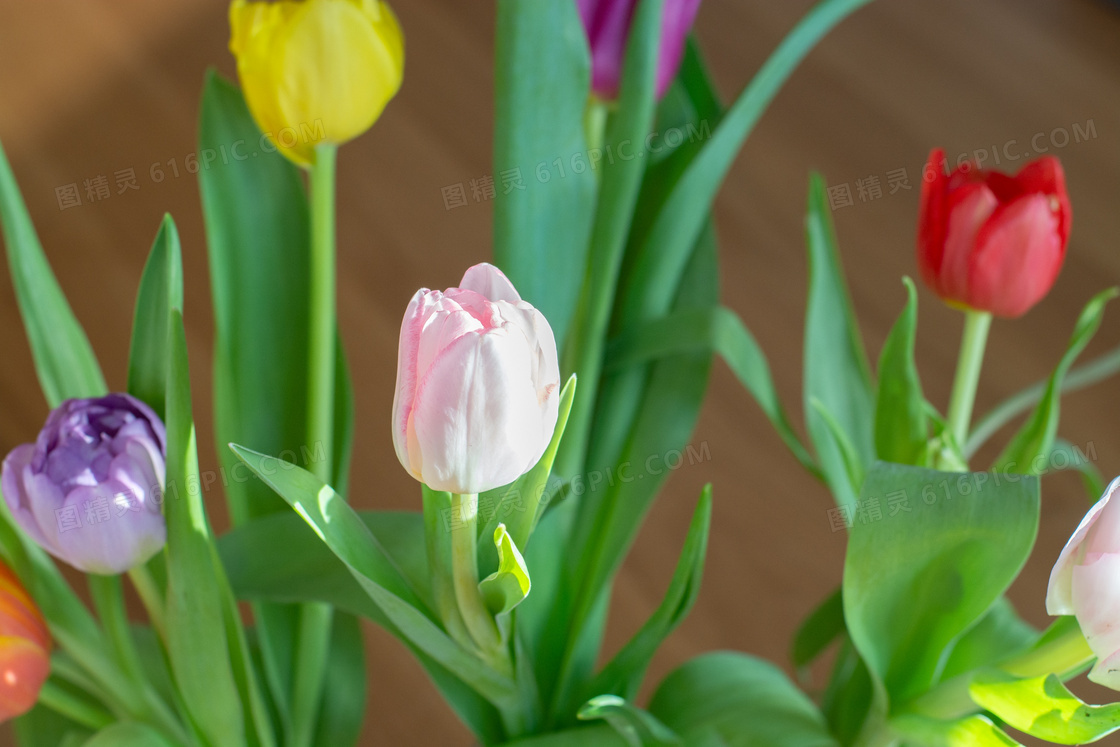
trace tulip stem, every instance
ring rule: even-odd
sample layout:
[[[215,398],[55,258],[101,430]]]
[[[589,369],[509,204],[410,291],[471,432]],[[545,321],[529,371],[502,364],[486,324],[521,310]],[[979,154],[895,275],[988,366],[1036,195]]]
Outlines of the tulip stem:
[[[500,637],[492,615],[487,610],[478,587],[479,581],[477,562],[477,517],[478,499],[476,494],[451,494],[452,519],[458,519],[451,531],[453,585],[460,612],[469,633],[481,651],[488,654],[497,650],[500,645]]]
[[[308,352],[307,445],[326,456],[312,465],[313,472],[324,483],[332,483],[336,348],[337,332],[336,309],[335,188],[337,146],[332,143],[321,143],[315,146],[315,158],[309,175],[311,233],[309,287],[310,298]],[[310,603],[301,606],[297,636],[291,714],[290,747],[304,747],[311,744],[324,684],[333,616],[332,608],[326,604]]]
[[[147,613],[150,623],[160,639],[166,643],[166,622],[165,607],[163,597],[155,580],[147,566],[142,564],[128,571],[129,577]]]
[[[125,608],[121,578],[115,575],[109,576],[90,573],[87,577],[92,601],[113,648],[116,659],[125,674],[136,684],[144,687],[145,679],[140,659],[132,639],[130,627]]]
[[[963,449],[966,443],[989,330],[993,315],[987,312],[968,310],[965,314],[965,322],[961,345],[947,418],[947,425],[959,448]]]
[[[312,464],[313,472],[325,483],[332,482],[333,431],[336,328],[335,173],[337,147],[332,144],[320,144],[315,147],[315,161],[310,173],[311,227],[311,263],[309,276],[310,294],[308,358],[310,367],[308,381],[308,448],[315,448],[321,443],[327,458]]]

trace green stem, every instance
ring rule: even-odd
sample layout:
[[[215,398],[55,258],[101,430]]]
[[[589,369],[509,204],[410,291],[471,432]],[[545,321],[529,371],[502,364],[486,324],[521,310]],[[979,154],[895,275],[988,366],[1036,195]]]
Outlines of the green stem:
[[[492,655],[500,646],[500,637],[494,620],[485,605],[478,587],[479,581],[477,566],[477,494],[452,494],[451,502],[452,516],[458,519],[451,533],[453,586],[460,613],[471,637],[482,652]]]
[[[87,578],[92,600],[113,649],[115,657],[123,672],[134,682],[143,688],[145,680],[139,655],[134,644],[124,603],[123,590],[120,576],[108,576],[96,574],[88,574]]]
[[[308,447],[313,448],[322,443],[326,458],[311,465],[314,472],[324,483],[332,482],[333,436],[336,328],[335,173],[337,145],[323,144],[315,147],[315,163],[310,172],[311,226],[311,265],[309,275],[310,297],[309,321],[308,380]]]
[[[965,314],[965,324],[947,419],[947,424],[959,447],[963,449],[966,443],[988,334],[992,318],[991,313],[969,310]]]
[[[337,145],[326,143],[315,146],[315,163],[310,169],[311,259],[309,271],[309,312],[307,427],[307,444],[310,449],[321,443],[325,458],[311,465],[313,472],[325,483],[332,483],[335,369],[337,329],[336,316],[335,185]],[[332,607],[324,604],[310,603],[301,606],[297,638],[291,715],[292,729],[288,742],[289,747],[309,747],[312,741],[325,677],[333,615]]]
[[[96,732],[115,722],[115,718],[102,708],[88,701],[65,690],[49,679],[43,685],[38,698],[39,703],[74,722],[90,729]]]
[[[586,270],[579,303],[573,320],[569,338],[562,352],[562,371],[576,373],[579,384],[554,468],[554,473],[567,480],[581,471],[589,440],[591,423],[598,387],[611,312],[615,298],[625,241],[597,241],[599,232],[596,224],[592,230]],[[585,136],[588,143],[599,147],[603,142],[609,111],[608,105],[593,97],[588,103],[584,118]],[[605,219],[597,213],[595,219],[597,225]]]
[[[160,639],[166,643],[166,616],[164,599],[154,578],[146,565],[140,565],[128,571],[129,577],[147,613],[150,623]]]

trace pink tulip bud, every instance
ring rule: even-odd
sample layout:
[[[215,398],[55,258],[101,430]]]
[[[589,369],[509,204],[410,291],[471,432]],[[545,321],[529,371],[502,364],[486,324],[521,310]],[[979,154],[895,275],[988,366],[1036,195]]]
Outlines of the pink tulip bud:
[[[45,622],[31,598],[8,567],[0,562],[0,723],[26,713],[35,705],[41,688],[50,673],[50,640]]]
[[[1101,500],[1090,510],[1062,552],[1052,572],[1047,597],[1047,611],[1052,615],[1075,615],[1090,647],[1099,659],[1088,677],[1093,681],[1116,690],[1120,690],[1120,609],[1120,500],[1109,503],[1120,485],[1120,477],[1110,484]]]
[[[398,457],[409,473],[435,490],[466,494],[478,493],[510,483],[533,467],[543,454],[556,426],[559,400],[559,366],[554,335],[544,315],[522,299],[504,274],[485,262],[468,269],[459,286],[442,292],[420,289],[408,305],[401,328],[396,392],[393,411],[393,438]]]
[[[614,100],[618,96],[625,55],[633,17],[637,7],[637,0],[578,0],[578,10],[588,37],[592,60],[592,92],[603,100]],[[663,7],[656,87],[657,97],[663,96],[677,73],[683,58],[686,40],[699,8],[700,0],[666,0]]]

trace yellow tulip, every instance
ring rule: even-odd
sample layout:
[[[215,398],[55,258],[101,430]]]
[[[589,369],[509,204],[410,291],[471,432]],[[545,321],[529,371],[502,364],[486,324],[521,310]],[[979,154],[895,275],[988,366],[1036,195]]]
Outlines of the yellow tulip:
[[[375,122],[401,85],[404,59],[403,37],[398,22],[388,5],[378,0],[314,0],[271,2],[236,0],[230,5],[231,46],[248,106],[258,125],[285,156],[304,168],[314,164],[314,147],[322,142],[341,144],[363,133]]]

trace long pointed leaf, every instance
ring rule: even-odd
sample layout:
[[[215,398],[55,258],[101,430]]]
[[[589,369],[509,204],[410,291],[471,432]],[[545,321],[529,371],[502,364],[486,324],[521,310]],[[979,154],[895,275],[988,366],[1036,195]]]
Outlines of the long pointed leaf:
[[[50,408],[57,407],[64,399],[99,396],[106,391],[106,385],[96,358],[85,333],[72,311],[47,261],[4,151],[0,145],[0,222],[6,246],[9,268],[40,382]]]
[[[814,174],[810,181],[808,215],[806,221],[809,258],[809,296],[804,339],[804,398],[807,426],[822,469],[838,504],[851,505],[857,496],[850,486],[845,459],[833,436],[833,428],[811,403],[816,398],[831,415],[865,466],[874,459],[874,387],[841,266],[823,181],[819,175]]]
[[[142,276],[134,313],[128,372],[128,392],[147,403],[160,417],[164,417],[168,363],[170,359],[170,348],[168,320],[171,309],[183,310],[183,281],[180,242],[175,224],[170,215],[165,215],[153,245]]]
[[[1074,361],[1088,344],[1100,326],[1106,304],[1120,293],[1119,289],[1113,288],[1102,292],[1093,297],[1085,307],[1078,319],[1067,349],[1050,377],[1044,394],[1031,416],[1023,425],[996,460],[993,468],[1002,471],[1012,471],[1027,474],[1038,474],[1040,470],[1036,459],[1049,456],[1055,440],[1059,423],[1062,380]]]
[[[914,358],[917,318],[917,291],[911,278],[904,278],[908,298],[906,306],[891,330],[881,352],[878,371],[878,390],[875,411],[875,438],[876,456],[883,461],[923,466],[922,462],[929,436],[929,427],[924,398]]]
[[[614,693],[628,700],[636,698],[646,671],[655,653],[665,639],[688,615],[699,594],[711,521],[712,501],[712,490],[709,484],[704,490],[697,505],[675,572],[663,601],[638,632],[608,663],[587,689],[591,693]]]

